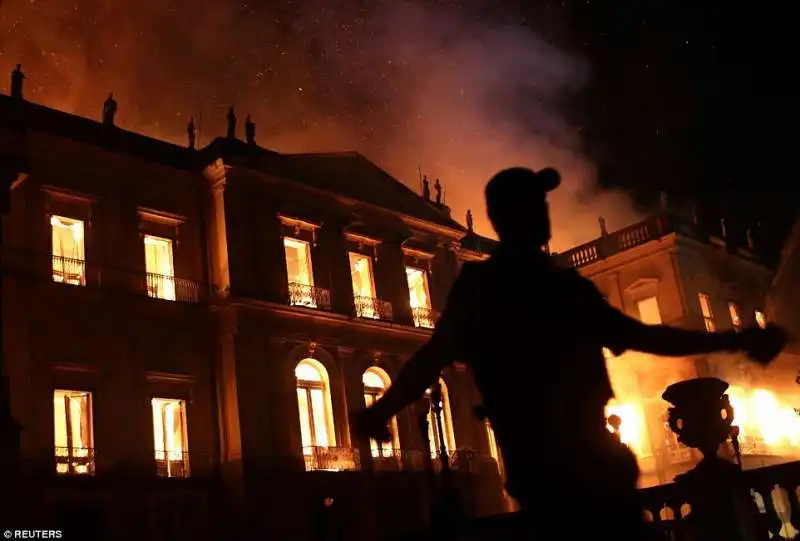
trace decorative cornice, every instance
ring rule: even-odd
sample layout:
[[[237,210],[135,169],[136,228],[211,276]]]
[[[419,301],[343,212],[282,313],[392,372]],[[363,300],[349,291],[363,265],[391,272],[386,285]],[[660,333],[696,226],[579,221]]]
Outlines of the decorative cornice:
[[[320,223],[316,223],[284,214],[278,213],[278,218],[282,225],[296,229],[302,229],[312,231],[312,232],[319,228],[324,224]]]
[[[389,334],[423,341],[429,339],[432,333],[432,329],[419,328],[386,321],[352,318],[339,314],[321,311],[316,309],[296,306],[290,306],[279,303],[249,299],[237,299],[230,301],[229,307],[239,309],[243,308],[257,310],[287,318],[310,320],[334,326],[348,327],[354,330]]]
[[[97,203],[99,199],[93,196],[50,185],[45,185],[41,189],[52,198],[67,202],[89,205]]]
[[[146,379],[151,382],[163,382],[187,384],[193,382],[195,378],[193,376],[180,374],[151,371],[145,374]]]
[[[434,254],[429,253],[424,251],[405,247],[402,247],[402,252],[403,250],[404,255],[417,259],[426,260],[430,260],[434,258]]]
[[[359,247],[367,246],[370,247],[375,247],[381,244],[382,241],[368,236],[349,232],[345,231],[344,236],[347,241],[353,242],[359,245]]]
[[[141,207],[140,206],[137,210],[139,216],[141,220],[157,223],[174,227],[182,225],[185,221],[186,218],[178,215]]]

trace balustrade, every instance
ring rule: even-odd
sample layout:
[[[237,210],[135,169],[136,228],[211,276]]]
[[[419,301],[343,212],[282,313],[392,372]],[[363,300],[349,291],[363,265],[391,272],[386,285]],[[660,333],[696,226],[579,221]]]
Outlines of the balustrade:
[[[16,249],[4,248],[2,271],[5,274],[52,281],[59,284],[139,294],[166,300],[189,303],[202,303],[207,299],[207,291],[203,285],[195,281],[173,276],[163,275],[112,266],[100,265],[90,261],[38,253]]]

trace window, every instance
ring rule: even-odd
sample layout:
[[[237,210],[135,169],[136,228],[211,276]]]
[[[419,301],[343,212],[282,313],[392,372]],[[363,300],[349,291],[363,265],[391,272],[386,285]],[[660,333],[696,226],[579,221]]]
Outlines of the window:
[[[56,282],[82,286],[85,285],[85,250],[84,221],[54,215],[50,218],[52,238],[52,260],[53,280]]]
[[[317,307],[313,292],[314,281],[310,247],[308,242],[284,236],[284,245],[290,300],[290,304],[298,306]]]
[[[496,462],[498,466],[498,471],[502,479],[504,476],[504,467],[501,452],[496,440],[495,434],[491,425],[487,420],[485,424],[490,455]]]
[[[360,254],[351,252],[349,258],[356,313],[358,317],[377,319],[379,318],[379,312],[376,300],[375,289],[371,257]]]
[[[145,235],[144,240],[146,272],[147,280],[147,292],[150,297],[175,301],[176,297],[173,258],[173,241],[167,238]]]
[[[742,321],[739,310],[737,304],[733,302],[729,302],[728,305],[729,312],[731,319],[732,324],[734,329],[738,331],[742,329]]]
[[[92,414],[91,393],[83,391],[54,390],[54,438],[56,469],[58,474],[94,474],[94,460]]]
[[[364,393],[365,405],[368,407],[375,403],[383,394],[390,385],[388,374],[379,368],[375,367],[370,367],[363,373],[362,380],[364,387]],[[373,457],[390,457],[394,456],[394,449],[399,447],[397,433],[397,425],[396,420],[394,417],[390,422],[390,432],[392,436],[392,441],[388,442],[378,442],[374,439],[370,439],[370,444],[371,452]]]
[[[151,402],[153,417],[153,423],[155,454],[158,475],[164,477],[189,477],[189,459],[187,441],[187,430],[185,401],[178,399],[152,398]]]
[[[449,394],[444,381],[440,379],[441,391],[441,412],[439,416],[439,420],[444,434],[446,447],[448,452],[453,452],[455,449],[455,442],[449,400]],[[439,457],[439,451],[441,447],[441,439],[435,413],[431,407],[428,417],[428,433],[431,455],[435,458]],[[431,392],[430,389],[426,393],[430,398]]]
[[[410,296],[409,300],[415,326],[429,328],[433,328],[434,324],[431,312],[428,283],[428,276],[427,271],[418,268],[410,267],[406,267],[407,282]]]
[[[716,332],[716,327],[709,297],[703,293],[698,293],[698,298],[702,316],[703,316],[705,327],[708,332]]]
[[[308,456],[313,455],[313,448],[335,446],[334,430],[331,409],[330,393],[327,372],[319,362],[312,359],[305,359],[298,364],[295,370],[302,444],[304,454]]]
[[[768,321],[765,313],[759,310],[754,310],[754,314],[756,322],[760,328],[764,328],[768,325]]]
[[[650,325],[658,325],[662,323],[657,297],[653,296],[638,301],[637,304],[640,322]]]

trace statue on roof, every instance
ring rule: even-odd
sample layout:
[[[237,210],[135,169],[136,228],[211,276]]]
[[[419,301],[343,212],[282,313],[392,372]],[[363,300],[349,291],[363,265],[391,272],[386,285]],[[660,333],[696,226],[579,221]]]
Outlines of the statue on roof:
[[[469,208],[466,213],[466,222],[467,228],[469,233],[472,234],[474,233],[474,225],[472,212]]]
[[[23,100],[23,85],[25,76],[21,68],[21,64],[17,64],[15,68],[11,73],[11,80],[10,93],[12,98],[19,100]]]
[[[440,183],[440,180],[437,178],[435,182],[434,188],[436,192],[436,204],[441,205],[442,203],[442,187]]]
[[[193,116],[191,117],[189,122],[187,126],[188,146],[191,150],[196,148],[196,127]]]
[[[425,200],[429,202],[431,194],[430,191],[430,185],[428,180],[427,175],[424,175],[422,181],[422,185],[423,185],[422,189],[423,191],[422,195]]]
[[[228,110],[227,117],[227,137],[231,139],[236,139],[236,130],[237,118],[233,106],[230,106]]]
[[[660,194],[660,202],[661,208],[664,212],[668,210],[668,196],[666,192],[667,191],[661,191]]]
[[[114,126],[115,117],[118,107],[117,103],[113,96],[113,93],[109,93],[108,97],[104,103],[103,110],[103,124],[110,126]]]
[[[607,236],[608,234],[607,226],[605,218],[603,216],[599,216],[598,219],[599,224],[600,228],[601,236]]]
[[[247,143],[252,145],[255,144],[256,129],[256,125],[252,121],[249,113],[246,118],[245,125],[245,134]]]

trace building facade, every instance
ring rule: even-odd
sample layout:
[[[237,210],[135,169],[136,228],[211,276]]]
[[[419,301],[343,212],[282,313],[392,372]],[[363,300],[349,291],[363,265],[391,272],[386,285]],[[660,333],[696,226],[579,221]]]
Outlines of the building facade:
[[[564,265],[576,267],[594,282],[612,305],[647,324],[665,324],[710,332],[738,329],[754,325],[765,326],[774,311],[768,305],[775,269],[764,261],[751,241],[742,246],[725,236],[725,229],[705,227],[690,218],[665,211],[649,219],[556,256]],[[661,393],[672,383],[693,377],[716,376],[730,383],[729,396],[734,407],[735,423],[739,427],[743,467],[751,468],[795,460],[800,454],[800,422],[794,410],[800,406],[796,393],[796,375],[799,358],[794,354],[796,343],[791,345],[769,368],[757,366],[742,354],[721,353],[683,358],[662,358],[629,351],[618,357],[607,354],[607,363],[616,397],[607,410],[623,419],[619,434],[639,458],[643,487],[667,483],[696,464],[700,456],[679,444],[666,422],[667,403],[661,399]],[[720,451],[729,455],[733,452],[727,448]]]
[[[87,514],[100,537],[194,538],[220,524],[282,539],[336,538],[375,539],[422,528],[429,518],[441,439],[427,399],[392,421],[394,443],[381,445],[351,438],[348,417],[384,393],[404,361],[428,338],[463,257],[474,257],[459,244],[466,232],[440,203],[418,196],[357,153],[283,156],[233,138],[218,139],[202,150],[179,147],[2,95],[3,155],[20,155],[25,163],[12,190],[11,212],[3,221],[3,343],[13,416],[22,423],[21,452],[26,475],[37,480],[26,508],[31,520],[86,530]],[[465,368],[455,367],[442,375],[442,433],[465,512],[476,516],[504,510],[496,451],[489,428],[472,414],[478,399]]]
[[[480,400],[467,369],[458,364],[442,373],[441,414],[436,419],[426,398],[392,420],[392,444],[356,440],[349,431],[349,415],[376,400],[391,384],[404,362],[427,340],[462,262],[488,258],[494,243],[463,228],[440,202],[414,193],[357,153],[282,155],[232,137],[220,138],[201,150],[181,147],[0,95],[0,155],[13,158],[15,167],[10,215],[3,218],[3,347],[13,415],[22,424],[21,455],[27,488],[18,513],[31,525],[46,524],[100,538],[200,539],[249,533],[280,539],[388,539],[427,525],[441,479],[438,449],[445,446],[464,514],[480,517],[514,509],[502,488],[502,460],[490,427],[473,414]],[[611,304],[649,324],[664,323],[713,332],[767,321],[765,297],[774,273],[750,248],[742,248],[690,221],[664,213],[554,257],[593,280]],[[665,424],[666,403],[659,396],[670,383],[699,375],[716,375],[730,382],[748,468],[795,458],[800,436],[788,381],[794,386],[796,359],[783,359],[769,370],[758,369],[736,354],[670,360],[630,352],[607,360],[617,397],[607,410],[621,418],[620,435],[640,459],[643,486],[667,483],[699,458],[678,443]]]

